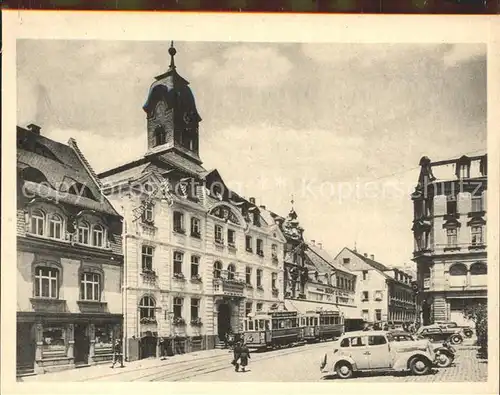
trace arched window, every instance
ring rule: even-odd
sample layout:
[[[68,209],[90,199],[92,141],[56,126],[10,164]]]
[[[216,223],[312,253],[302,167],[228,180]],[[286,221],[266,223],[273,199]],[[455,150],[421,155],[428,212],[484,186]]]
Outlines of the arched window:
[[[99,247],[103,247],[104,245],[104,228],[100,225],[95,225],[92,230],[92,238],[93,246]]]
[[[58,298],[59,274],[59,270],[51,267],[37,266],[35,269],[35,297],[51,298],[56,299]]]
[[[157,126],[155,129],[154,133],[155,137],[155,146],[157,146],[162,145],[166,143],[166,132],[163,126]]]
[[[22,172],[21,177],[22,178],[26,181],[30,181],[36,183],[48,183],[47,179],[43,173],[39,170],[35,168],[30,167],[26,167]]]
[[[145,319],[154,320],[155,318],[155,301],[152,297],[146,296],[144,296],[140,301],[139,307],[140,311],[140,318],[141,320]]]
[[[38,210],[33,210],[31,214],[31,233],[35,234],[36,235],[44,235],[45,231],[45,215],[43,211],[36,209]]]
[[[90,228],[88,223],[83,221],[78,224],[78,243],[83,244],[89,244],[90,240],[89,241]]]
[[[235,275],[236,269],[234,264],[229,264],[228,267],[228,280],[233,280],[235,279]]]
[[[69,193],[75,195],[87,198],[94,200],[96,200],[96,199],[90,189],[86,186],[80,183],[77,182],[72,185],[71,186],[68,190]]]
[[[218,261],[217,260],[214,264],[213,275],[214,278],[219,278],[221,277],[222,267],[222,263]]]
[[[477,263],[472,264],[470,268],[470,271],[471,275],[486,275],[487,273],[487,265],[481,262],[475,262]]]
[[[51,238],[58,239],[62,239],[63,237],[63,231],[62,233],[63,226],[63,222],[62,217],[56,214],[53,214],[49,216],[49,237]]]
[[[465,265],[459,263],[452,266],[451,265],[449,272],[451,276],[466,276],[467,272],[467,269]]]

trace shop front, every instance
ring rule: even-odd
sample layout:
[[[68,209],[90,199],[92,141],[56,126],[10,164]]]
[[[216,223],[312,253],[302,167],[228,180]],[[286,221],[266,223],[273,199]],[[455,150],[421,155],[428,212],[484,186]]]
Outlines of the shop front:
[[[122,316],[118,314],[103,314],[95,315],[79,314],[33,313],[29,312],[23,313],[17,312],[17,340],[18,344],[17,351],[17,374],[36,373],[43,373],[108,362],[113,359],[113,348],[114,340],[122,337]]]

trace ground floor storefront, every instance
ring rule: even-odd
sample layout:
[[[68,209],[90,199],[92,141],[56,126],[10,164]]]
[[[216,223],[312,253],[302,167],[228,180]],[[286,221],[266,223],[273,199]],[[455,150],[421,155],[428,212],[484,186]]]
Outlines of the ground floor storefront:
[[[113,343],[122,336],[122,315],[101,313],[97,314],[47,313],[17,312],[17,374],[43,373],[108,362],[113,358]]]
[[[460,326],[470,326],[474,327],[474,323],[465,317],[464,311],[471,308],[479,303],[483,304],[487,304],[487,291],[466,292],[432,293],[424,294],[421,301],[421,320],[424,326],[437,321],[450,321],[455,322]]]

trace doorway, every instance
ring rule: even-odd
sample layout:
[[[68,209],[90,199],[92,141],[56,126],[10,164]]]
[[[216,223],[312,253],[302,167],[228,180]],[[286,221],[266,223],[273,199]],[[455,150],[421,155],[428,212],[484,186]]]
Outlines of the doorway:
[[[83,365],[88,364],[89,351],[90,347],[90,343],[88,335],[88,326],[84,324],[74,324],[74,353],[75,365]]]
[[[218,330],[218,336],[220,341],[224,341],[226,333],[228,332],[231,327],[231,310],[229,304],[225,303],[219,304],[217,320]]]
[[[147,358],[156,357],[157,338],[155,337],[151,334],[147,334],[146,336],[142,337],[141,342],[141,359]]]
[[[21,323],[17,322],[17,329],[16,350],[17,358],[16,365],[18,373],[28,373],[34,371],[34,366],[36,347],[35,342],[34,329],[34,325],[31,323]]]

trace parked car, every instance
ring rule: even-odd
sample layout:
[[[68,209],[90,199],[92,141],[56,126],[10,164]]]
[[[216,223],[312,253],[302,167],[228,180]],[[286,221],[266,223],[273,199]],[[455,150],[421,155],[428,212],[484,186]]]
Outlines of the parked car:
[[[456,329],[460,329],[464,332],[465,337],[470,338],[473,336],[474,330],[469,326],[459,326],[456,322],[448,321],[437,321],[434,323],[438,325],[442,328],[447,329],[451,328]]]
[[[351,378],[357,371],[385,371],[389,370],[398,371],[409,370],[416,375],[424,375],[430,372],[435,362],[436,358],[432,345],[427,339],[396,342],[389,331],[360,331],[345,333],[336,343],[333,352],[329,355],[325,354],[319,367],[322,373],[336,374],[341,379]]]
[[[433,350],[436,355],[436,366],[443,368],[451,366],[456,357],[456,350],[449,344],[446,341],[442,343],[432,343]],[[420,340],[426,338],[406,332],[402,331],[391,331],[391,335],[392,335],[395,341],[415,341]]]
[[[416,333],[416,335],[429,339],[434,342],[438,341],[441,342],[445,341],[455,345],[462,343],[464,338],[462,330],[459,328],[443,328],[437,324],[428,325],[420,327]]]

